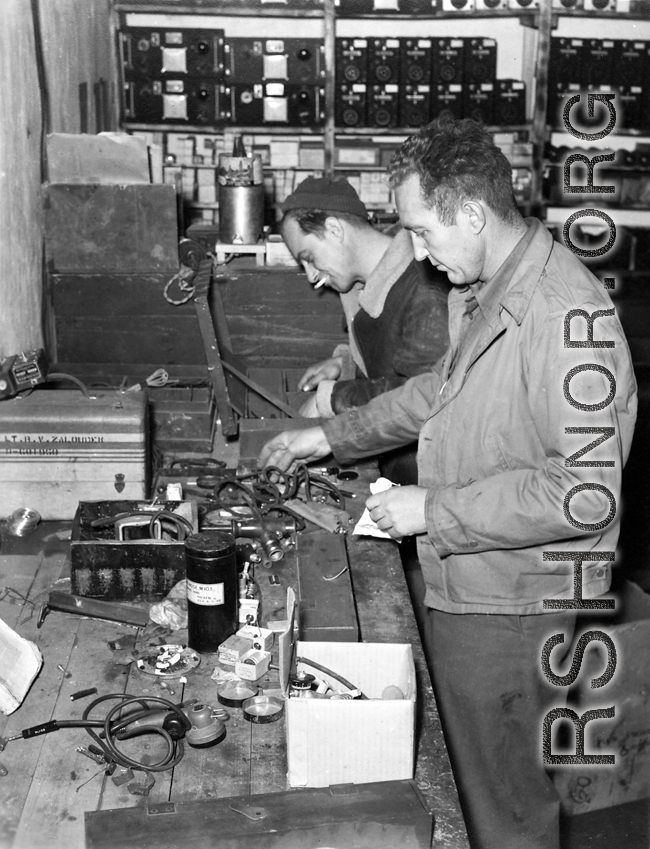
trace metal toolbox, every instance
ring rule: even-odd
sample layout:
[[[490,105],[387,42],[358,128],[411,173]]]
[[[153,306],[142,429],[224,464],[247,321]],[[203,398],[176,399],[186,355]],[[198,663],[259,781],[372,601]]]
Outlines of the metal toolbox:
[[[144,393],[126,393],[111,391],[36,389],[32,393],[0,402],[0,478],[4,482],[0,492],[0,516],[9,516],[15,509],[27,507],[34,509],[46,520],[68,520],[74,517],[79,502],[103,499],[142,499],[148,495],[148,430],[147,401]]]

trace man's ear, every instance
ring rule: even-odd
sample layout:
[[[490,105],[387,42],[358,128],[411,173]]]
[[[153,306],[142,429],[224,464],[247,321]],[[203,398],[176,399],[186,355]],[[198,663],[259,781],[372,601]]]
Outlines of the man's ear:
[[[333,216],[326,217],[325,226],[326,232],[339,241],[343,241],[344,235],[344,229],[341,221],[337,218]]]
[[[460,212],[465,218],[467,224],[471,232],[475,235],[480,234],[485,226],[486,222],[486,212],[483,204],[479,201],[467,200],[461,204]]]

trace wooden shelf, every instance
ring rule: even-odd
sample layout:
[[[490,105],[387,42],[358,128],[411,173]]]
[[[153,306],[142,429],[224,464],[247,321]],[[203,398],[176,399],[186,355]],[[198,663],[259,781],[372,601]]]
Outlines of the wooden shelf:
[[[134,1],[136,2],[117,2],[115,6],[116,12],[143,14],[171,14],[244,17],[276,17],[299,18],[324,18],[323,8],[294,8],[261,6],[257,7],[246,7],[215,3],[195,5],[181,5],[173,0],[166,2],[159,0],[150,3]]]
[[[547,206],[545,212],[545,224],[555,226],[564,225],[565,221],[574,213],[584,209],[594,208],[607,214],[614,222],[618,226],[646,228],[650,228],[650,208],[614,207],[607,207],[597,198],[593,203],[588,203],[578,206]]]

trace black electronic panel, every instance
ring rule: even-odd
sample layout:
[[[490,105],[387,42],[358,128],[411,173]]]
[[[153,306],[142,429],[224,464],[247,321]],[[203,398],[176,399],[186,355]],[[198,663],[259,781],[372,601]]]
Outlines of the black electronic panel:
[[[405,84],[400,87],[400,125],[404,127],[413,128],[418,128],[427,124],[430,119],[431,113],[431,87],[428,83],[420,85]]]
[[[222,103],[223,87],[213,80],[202,80],[165,78],[164,80],[134,80],[125,82],[123,92],[123,114],[125,120],[141,123],[187,124],[192,125],[213,126],[223,121]]]
[[[385,128],[392,128],[398,126],[399,120],[399,85],[390,83],[382,85],[378,84],[371,87],[368,111],[368,122],[370,127]]]
[[[465,83],[463,86],[464,91],[463,106],[463,111],[464,117],[471,118],[476,121],[485,125],[492,125],[494,122],[494,98],[495,82],[485,82],[483,83]]]
[[[367,126],[367,87],[365,83],[343,83],[337,86],[335,105],[335,125],[341,127],[350,127],[363,128]]]
[[[323,40],[317,39],[294,39],[227,38],[225,48],[226,75],[230,83],[259,83],[267,81],[287,82],[293,84],[317,85],[324,80],[325,73]]]
[[[581,81],[583,85],[618,84],[612,77],[614,68],[615,50],[615,42],[611,39],[588,39],[584,44],[583,54],[582,75]]]
[[[440,8],[440,0],[398,0],[398,8],[401,13],[413,14],[434,12]]]
[[[374,0],[339,0],[337,7],[337,14],[344,16],[354,16],[373,12],[374,8]]]
[[[396,38],[370,39],[369,52],[369,81],[373,84],[385,85],[398,83],[400,78],[400,40]]]
[[[325,76],[324,43],[322,39],[286,39],[285,44],[287,48],[289,82],[294,83],[319,85],[324,82]]]
[[[336,55],[335,62],[337,83],[366,83],[368,73],[368,40],[364,38],[336,38]]]
[[[268,125],[301,126],[321,125],[324,120],[324,89],[317,86],[299,85],[271,82],[254,84],[234,84],[229,87],[229,115],[231,123],[240,126],[264,126]]]
[[[574,38],[562,38],[551,38],[551,42],[549,62],[548,87],[549,91],[555,93],[565,86],[576,84],[581,85],[583,81],[584,39]]]
[[[526,87],[523,81],[508,79],[500,79],[495,82],[494,109],[493,121],[496,126],[506,126],[521,125],[525,123],[526,107]]]
[[[648,97],[646,94],[644,103],[644,89],[638,85],[621,85],[618,90],[617,96],[614,102],[616,107],[617,117],[617,126],[627,129],[646,129],[650,124],[650,119],[645,117],[644,113],[647,113]]]
[[[431,79],[432,59],[432,40],[428,38],[403,38],[401,42],[401,78],[403,83],[415,85],[428,85]]]
[[[613,64],[612,83],[621,86],[640,85],[642,80],[650,80],[650,42],[635,40],[620,40],[615,43],[615,52]]]
[[[563,110],[568,100],[572,97],[580,94],[583,87],[578,83],[571,83],[557,82],[553,88],[549,86],[548,90],[547,111],[547,121],[550,126],[555,129],[564,129],[563,118]]]
[[[434,118],[443,113],[448,112],[455,118],[459,118],[463,117],[463,86],[459,83],[440,83],[432,88],[432,92],[431,117]]]
[[[496,77],[497,51],[497,44],[495,40],[490,38],[465,38],[463,79],[464,83],[480,83],[494,81]]]
[[[154,80],[168,75],[174,77],[185,76],[206,79],[221,79],[224,71],[224,30],[192,29],[148,28],[134,27],[121,30],[118,34],[123,71],[125,80],[139,79]]]
[[[462,82],[464,58],[464,38],[432,38],[432,85],[458,83]]]

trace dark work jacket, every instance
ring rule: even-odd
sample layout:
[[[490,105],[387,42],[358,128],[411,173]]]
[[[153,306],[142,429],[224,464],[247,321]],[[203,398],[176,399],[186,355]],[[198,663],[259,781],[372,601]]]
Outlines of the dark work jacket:
[[[331,404],[335,414],[363,405],[373,398],[405,383],[408,379],[431,369],[444,353],[448,344],[447,300],[450,287],[446,275],[432,268],[430,264],[413,260],[388,292],[381,314],[374,319],[362,307],[356,314],[350,328],[366,366],[367,378],[358,369],[356,379],[336,381],[332,393]],[[380,456],[380,472],[394,482],[402,484],[417,484],[417,470],[415,460],[416,444],[409,445]]]

